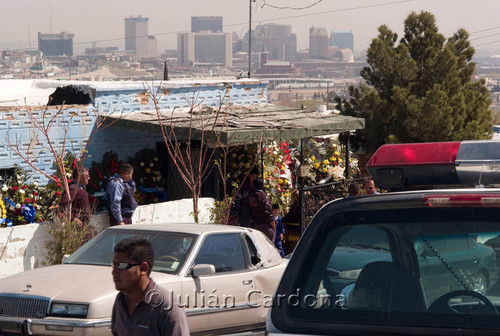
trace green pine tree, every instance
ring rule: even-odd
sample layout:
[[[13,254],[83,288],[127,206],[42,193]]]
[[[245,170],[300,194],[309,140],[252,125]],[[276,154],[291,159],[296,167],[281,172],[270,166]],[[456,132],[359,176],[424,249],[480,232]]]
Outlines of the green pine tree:
[[[434,15],[428,12],[423,11],[419,14],[412,12],[404,22],[404,37],[398,42],[398,35],[384,25],[380,26],[378,38],[373,39],[367,52],[367,66],[361,71],[361,75],[367,82],[358,88],[349,87],[351,99],[347,100],[336,99],[337,107],[342,114],[365,118],[366,126],[364,130],[358,131],[353,140],[355,147],[360,147],[370,154],[385,143],[431,142],[490,138],[492,127],[492,113],[489,108],[490,104],[489,94],[484,80],[473,81],[475,65],[471,60],[475,51],[468,40],[469,35],[466,30],[460,29],[451,37],[446,40],[444,36],[438,32]]]

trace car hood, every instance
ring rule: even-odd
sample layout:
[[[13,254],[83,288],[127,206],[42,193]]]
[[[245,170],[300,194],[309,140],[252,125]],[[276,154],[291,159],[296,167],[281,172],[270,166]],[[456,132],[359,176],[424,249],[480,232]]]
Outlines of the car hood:
[[[39,268],[15,274],[6,278],[0,279],[0,293],[11,293],[27,295],[34,295],[46,297],[59,301],[66,301],[88,303],[116,296],[117,292],[113,283],[110,266],[103,266],[72,264],[64,264]],[[156,282],[164,284],[173,281],[180,281],[177,276],[154,272],[151,276]]]

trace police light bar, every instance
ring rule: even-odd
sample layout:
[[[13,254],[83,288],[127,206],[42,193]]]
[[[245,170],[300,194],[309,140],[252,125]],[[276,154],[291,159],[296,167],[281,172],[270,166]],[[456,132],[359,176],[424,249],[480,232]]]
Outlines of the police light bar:
[[[464,141],[429,143],[391,144],[381,146],[370,159],[366,167],[378,187],[386,189],[408,189],[443,186],[475,186],[479,185],[500,186],[500,141]]]

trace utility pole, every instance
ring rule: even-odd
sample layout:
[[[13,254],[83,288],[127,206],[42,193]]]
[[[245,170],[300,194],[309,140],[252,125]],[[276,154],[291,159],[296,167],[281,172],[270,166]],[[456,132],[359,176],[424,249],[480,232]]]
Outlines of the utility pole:
[[[163,80],[165,81],[169,81],[168,69],[167,65],[167,61],[165,59],[164,63],[164,67]]]
[[[249,21],[248,44],[248,78],[252,77],[251,76],[251,57],[252,51],[251,53],[252,47],[251,41],[252,37],[252,2],[255,2],[255,0],[249,0]]]

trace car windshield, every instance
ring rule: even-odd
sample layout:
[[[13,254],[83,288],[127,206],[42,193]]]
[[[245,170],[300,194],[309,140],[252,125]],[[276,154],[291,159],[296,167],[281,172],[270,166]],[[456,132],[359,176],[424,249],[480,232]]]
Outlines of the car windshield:
[[[343,323],[437,327],[441,326],[479,328],[489,327],[500,329],[500,282],[497,284],[500,247],[500,225],[497,209],[442,208],[438,209],[402,209],[380,210],[339,213],[328,218],[316,233],[314,242],[317,249],[309,249],[302,262],[301,273],[290,293],[280,293],[277,304],[286,306],[287,314],[292,320],[310,322],[321,332],[321,323]]]
[[[109,266],[113,258],[114,253],[113,249],[116,244],[123,239],[135,236],[141,236],[151,241],[155,252],[155,257],[153,271],[173,274],[177,274],[182,267],[190,252],[197,235],[174,232],[151,231],[135,230],[105,230],[96,237],[84,245],[67,259],[63,264],[79,264]]]

